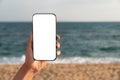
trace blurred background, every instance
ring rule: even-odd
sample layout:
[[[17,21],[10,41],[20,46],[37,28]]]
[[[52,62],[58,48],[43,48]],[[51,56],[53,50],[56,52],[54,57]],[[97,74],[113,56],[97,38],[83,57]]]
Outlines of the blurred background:
[[[35,13],[52,13],[56,14],[57,18],[57,32],[61,37],[60,44],[61,42],[61,49],[60,49],[62,53],[57,59],[54,63],[99,63],[120,62],[120,14],[120,4],[119,0],[51,0],[53,1],[47,0],[37,0],[33,1],[25,0],[11,0],[13,1],[7,0],[0,0],[0,63],[3,64],[17,64],[22,63],[24,62],[26,43],[27,39],[29,35],[32,30],[32,15]]]

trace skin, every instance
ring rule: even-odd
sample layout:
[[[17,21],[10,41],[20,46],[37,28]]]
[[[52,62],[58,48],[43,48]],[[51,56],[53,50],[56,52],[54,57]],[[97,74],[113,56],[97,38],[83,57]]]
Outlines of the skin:
[[[35,76],[35,74],[41,71],[41,69],[45,67],[45,65],[49,62],[47,61],[37,61],[33,59],[32,50],[32,42],[33,38],[32,37],[32,33],[29,37],[28,41],[27,42],[26,53],[26,57],[25,62],[19,70],[13,80],[32,80],[33,76]],[[60,48],[60,44],[58,41],[56,44],[56,48]],[[60,36],[58,34],[56,37],[57,40],[60,40]],[[57,50],[56,53],[58,55],[60,55],[60,51]]]

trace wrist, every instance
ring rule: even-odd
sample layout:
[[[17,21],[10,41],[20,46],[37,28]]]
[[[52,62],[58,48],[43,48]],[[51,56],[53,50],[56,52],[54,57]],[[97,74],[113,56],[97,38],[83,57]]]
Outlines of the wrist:
[[[33,70],[24,63],[21,68],[20,68],[18,72],[14,78],[13,80],[32,80],[32,79],[35,74]]]

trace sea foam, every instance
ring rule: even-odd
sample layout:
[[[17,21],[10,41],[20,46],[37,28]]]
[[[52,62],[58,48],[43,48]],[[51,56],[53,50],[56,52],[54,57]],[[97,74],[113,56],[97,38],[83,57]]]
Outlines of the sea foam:
[[[88,57],[90,58],[86,57],[68,57],[64,58],[58,58],[54,61],[49,61],[50,64],[72,64],[70,63],[75,64],[91,64],[106,63],[120,63],[120,58],[106,57],[96,58],[92,58]],[[20,56],[22,57],[0,57],[0,64],[23,64],[25,61],[25,55]]]

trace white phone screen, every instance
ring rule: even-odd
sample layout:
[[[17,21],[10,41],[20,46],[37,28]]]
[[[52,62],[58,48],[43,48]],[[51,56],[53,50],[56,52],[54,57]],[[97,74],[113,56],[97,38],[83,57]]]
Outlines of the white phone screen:
[[[33,58],[36,60],[52,60],[56,59],[56,16],[53,14],[34,14],[33,17]]]

